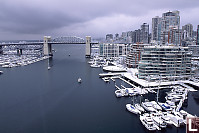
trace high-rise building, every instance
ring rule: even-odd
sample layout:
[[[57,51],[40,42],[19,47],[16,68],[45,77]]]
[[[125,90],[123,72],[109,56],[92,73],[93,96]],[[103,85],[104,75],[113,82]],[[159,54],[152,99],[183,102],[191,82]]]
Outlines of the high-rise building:
[[[115,35],[115,40],[119,40],[119,34],[117,32]]]
[[[152,18],[152,31],[151,40],[160,41],[161,33],[161,18],[158,16],[154,17],[156,18]]]
[[[163,44],[165,44],[169,43],[169,33],[171,29],[174,29],[179,30],[180,26],[180,18],[179,11],[170,11],[162,14],[161,23],[161,40]]]
[[[137,30],[135,30],[135,43],[137,43],[141,42],[141,30],[139,29]]]
[[[149,25],[147,23],[143,23],[141,26],[141,31],[140,38],[140,42],[145,43],[149,43]]]
[[[197,37],[197,31],[193,31],[193,37]]]
[[[112,39],[113,39],[113,34],[107,34],[106,36],[106,40],[109,41]]]
[[[197,34],[196,45],[199,45],[199,24],[197,27]]]
[[[181,34],[182,34],[181,30],[175,27],[171,27],[169,31],[168,32],[168,42],[169,44],[173,44],[177,45],[181,44]]]
[[[193,36],[193,25],[189,23],[190,24],[187,24],[183,26],[182,25],[183,37],[182,35],[183,39],[186,39],[194,37]]]

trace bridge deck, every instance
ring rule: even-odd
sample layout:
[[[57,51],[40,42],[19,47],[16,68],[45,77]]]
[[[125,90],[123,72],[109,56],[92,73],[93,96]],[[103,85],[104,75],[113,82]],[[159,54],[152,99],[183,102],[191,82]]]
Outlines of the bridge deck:
[[[0,46],[4,46],[17,45],[42,45],[45,43],[43,42],[29,42],[31,43],[26,42],[28,43],[6,43],[0,44]],[[78,43],[66,42],[48,42],[48,44],[87,44],[84,42],[79,42],[81,43],[76,42]],[[98,43],[90,43],[93,44],[100,44]]]

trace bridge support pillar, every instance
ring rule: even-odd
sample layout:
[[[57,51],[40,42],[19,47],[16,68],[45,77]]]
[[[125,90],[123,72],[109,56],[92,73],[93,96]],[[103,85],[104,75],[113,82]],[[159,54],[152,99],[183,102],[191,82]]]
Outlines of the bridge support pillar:
[[[91,37],[90,36],[86,36],[86,55],[84,56],[89,57],[91,56]]]
[[[3,49],[1,48],[4,46],[0,46],[0,55],[4,54],[3,53]]]
[[[48,55],[52,56],[52,48],[51,44],[47,43],[51,41],[51,37],[49,36],[44,36],[44,42],[43,51],[45,56],[50,56]]]

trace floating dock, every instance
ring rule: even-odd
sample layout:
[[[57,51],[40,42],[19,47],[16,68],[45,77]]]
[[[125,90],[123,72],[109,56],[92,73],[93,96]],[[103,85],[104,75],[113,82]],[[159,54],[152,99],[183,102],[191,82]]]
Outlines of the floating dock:
[[[122,75],[124,73],[102,73],[98,75],[100,76],[98,77],[105,77],[118,76]]]

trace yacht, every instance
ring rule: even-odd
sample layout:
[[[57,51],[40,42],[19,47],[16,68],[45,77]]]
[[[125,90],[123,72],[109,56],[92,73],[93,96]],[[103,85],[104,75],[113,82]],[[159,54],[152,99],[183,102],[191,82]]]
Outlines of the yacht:
[[[169,105],[170,105],[171,108],[176,108],[175,102],[169,101],[171,100],[166,100],[166,102],[165,103]]]
[[[196,117],[183,110],[180,110],[180,113],[185,121],[184,122],[186,125],[187,123],[186,122],[186,118],[189,117],[189,118],[192,117]]]
[[[153,108],[157,110],[162,110],[161,106],[159,106],[157,102],[153,101],[151,101],[152,105]]]
[[[139,110],[140,112],[144,112],[145,111],[143,107],[141,106],[139,105],[141,104],[135,104],[135,108]]]
[[[169,104],[165,103],[158,102],[159,105],[166,111],[172,111],[173,109]]]
[[[137,114],[141,114],[142,113],[131,104],[126,104],[126,109],[130,112]]]
[[[167,100],[173,101],[174,102],[178,102],[182,99],[182,95],[178,94],[172,94],[174,93],[168,95],[164,98]]]
[[[152,103],[150,102],[142,102],[142,104],[141,104],[144,109],[150,112],[155,112],[156,111],[153,107]]]
[[[173,125],[177,127],[179,127],[184,124],[184,122],[183,118],[180,117],[175,115],[175,114],[168,113],[167,116],[171,118],[170,119]]]
[[[166,125],[172,125],[172,121],[171,121],[169,116],[167,114],[169,113],[165,112],[162,112],[162,114],[161,119],[166,123],[168,124]]]
[[[152,119],[148,113],[144,113],[146,114],[140,115],[140,120],[143,125],[149,130],[152,131],[156,130],[156,127]]]
[[[159,112],[155,112],[157,113],[151,113],[151,116],[155,124],[161,128],[166,128],[167,125],[168,124],[161,119],[162,114]]]

